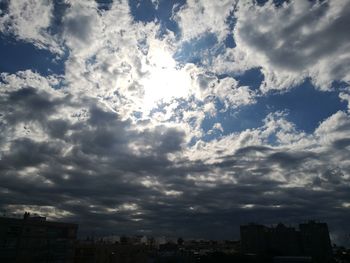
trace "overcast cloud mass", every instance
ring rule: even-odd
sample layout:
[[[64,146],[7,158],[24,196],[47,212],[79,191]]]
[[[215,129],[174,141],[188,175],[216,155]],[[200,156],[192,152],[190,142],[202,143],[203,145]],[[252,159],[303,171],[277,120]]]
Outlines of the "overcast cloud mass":
[[[350,196],[350,0],[311,1],[167,0],[96,1],[76,0],[46,1],[36,0],[2,0],[0,5],[0,211],[11,214],[27,211],[47,216],[51,219],[78,222],[81,235],[135,234],[234,239],[239,238],[239,225],[251,222],[270,224],[281,222],[293,224],[312,219],[328,222],[333,242],[342,243],[349,242]]]

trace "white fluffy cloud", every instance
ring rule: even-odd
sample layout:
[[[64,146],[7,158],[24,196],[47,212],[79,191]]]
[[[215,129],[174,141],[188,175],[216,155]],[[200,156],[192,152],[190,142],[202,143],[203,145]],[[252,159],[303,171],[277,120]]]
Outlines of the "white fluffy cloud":
[[[204,0],[203,1],[189,0],[173,17],[178,23],[180,27],[183,41],[188,41],[192,39],[197,38],[206,33],[212,33],[216,35],[221,42],[226,36],[228,32],[228,28],[227,19],[233,9],[236,2],[235,0],[220,0],[216,1]]]
[[[350,95],[348,90],[347,92],[343,92],[339,93],[339,98],[342,100],[347,102],[348,104],[348,113],[350,110]]]
[[[52,1],[46,0],[41,1],[31,0],[25,1],[17,0],[9,1],[8,12],[3,15],[0,19],[0,32],[13,34],[20,39],[31,42],[39,48],[48,48],[53,52],[62,54],[62,50],[55,38],[49,34],[48,29],[53,18],[53,5]]]
[[[71,49],[72,53],[76,56],[85,54],[92,51],[97,48],[96,45],[98,45],[102,34],[103,34],[102,29],[101,18],[97,10],[97,3],[93,1],[72,1],[68,9],[63,18],[64,31],[63,32],[63,37],[67,46]]]
[[[237,72],[256,67],[260,67],[265,77],[261,90],[266,91],[273,89],[288,89],[300,83],[309,77],[318,88],[325,90],[329,89],[333,81],[339,81],[350,82],[350,77],[349,73],[350,57],[349,49],[350,45],[348,28],[350,13],[349,1],[341,1],[334,0],[317,2],[303,1],[295,1],[287,2],[278,7],[271,1],[261,6],[249,1],[240,1],[235,12],[236,22],[234,30],[234,39],[237,46],[232,49],[227,49],[217,60],[213,68],[220,72]]]

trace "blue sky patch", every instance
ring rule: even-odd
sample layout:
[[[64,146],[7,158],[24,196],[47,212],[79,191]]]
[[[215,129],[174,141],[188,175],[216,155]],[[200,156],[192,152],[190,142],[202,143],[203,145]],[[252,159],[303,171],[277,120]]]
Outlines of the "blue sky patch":
[[[0,33],[0,58],[1,56],[0,65],[0,72],[14,73],[20,70],[25,70],[30,69],[39,73],[43,75],[56,74],[64,74],[64,65],[63,61],[66,57],[57,59],[57,55],[50,52],[51,51],[36,48],[33,44],[23,41],[17,40],[10,36],[5,36]]]
[[[112,3],[113,5],[113,0],[94,0],[97,2],[98,6],[99,9],[103,11],[108,11],[111,7]]]
[[[339,99],[338,92],[334,91],[325,92],[316,90],[309,81],[305,81],[302,85],[298,86],[287,92],[281,93],[271,93],[266,96],[258,97],[256,103],[251,105],[242,106],[237,109],[231,108],[223,112],[219,110],[224,108],[223,104],[217,100],[216,104],[218,109],[218,113],[216,117],[207,116],[203,122],[202,127],[205,132],[211,130],[213,125],[217,122],[221,123],[224,131],[223,136],[235,132],[240,132],[247,129],[257,128],[263,125],[263,120],[270,112],[286,112],[286,119],[295,124],[297,129],[304,132],[311,133],[318,127],[319,123],[338,111],[347,109],[347,103]],[[209,140],[215,138],[215,134],[208,134],[203,138]]]
[[[174,57],[175,60],[181,63],[192,63],[200,65],[210,64],[213,58],[224,51],[224,46],[218,43],[218,40],[215,34],[211,33],[207,33],[200,37],[189,41],[184,42],[179,49],[175,52]]]
[[[227,135],[233,133],[240,132],[247,129],[251,129],[260,127],[263,123],[262,121],[266,116],[268,112],[266,109],[262,110],[264,107],[258,103],[253,105],[242,106],[239,108],[230,108],[226,111],[222,111],[224,108],[224,104],[220,101],[216,99],[215,103],[218,110],[217,115],[212,117],[208,115],[202,123],[202,128],[204,131],[206,133],[212,129],[214,124],[218,122],[222,125],[223,131],[222,135]],[[206,134],[203,139],[208,140],[215,139],[217,134]],[[256,109],[259,108],[259,110]]]
[[[306,81],[301,85],[294,88],[290,91],[285,93],[272,95],[262,98],[260,101],[269,107],[273,111],[282,111],[286,110],[288,113],[287,119],[296,124],[297,128],[306,132],[311,133],[318,127],[319,123],[338,111],[347,109],[347,103],[339,99],[338,92],[330,91],[325,92],[316,90],[310,82],[311,81]]]
[[[135,21],[148,22],[156,21],[160,23],[161,27],[161,34],[164,34],[166,30],[173,31],[176,35],[179,30],[177,23],[171,18],[173,10],[176,11],[180,9],[180,7],[187,2],[184,0],[175,1],[175,0],[160,1],[157,9],[151,0],[145,0],[139,1],[129,0],[130,10],[131,8],[131,13]]]
[[[248,86],[253,90],[257,90],[259,89],[261,84],[264,79],[264,76],[259,68],[253,68],[244,72],[240,75],[233,76],[235,77],[235,79],[239,81],[239,86]]]

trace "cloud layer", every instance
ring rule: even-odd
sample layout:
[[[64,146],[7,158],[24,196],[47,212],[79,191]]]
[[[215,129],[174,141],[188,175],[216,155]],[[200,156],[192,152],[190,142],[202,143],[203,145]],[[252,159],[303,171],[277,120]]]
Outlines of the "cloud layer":
[[[297,1],[277,6],[271,1],[262,6],[254,5],[243,1],[239,2],[235,13],[236,23],[234,30],[234,39],[236,43],[236,48],[229,50],[217,61],[219,65],[226,60],[236,64],[235,70],[243,70],[250,67],[261,67],[265,80],[261,87],[264,92],[273,89],[287,89],[301,82],[306,78],[310,78],[317,88],[324,89],[329,89],[334,81],[340,81],[349,82],[349,32],[348,28],[350,8],[347,1],[340,1],[334,0],[317,2],[307,1]],[[228,63],[227,70],[232,70]]]

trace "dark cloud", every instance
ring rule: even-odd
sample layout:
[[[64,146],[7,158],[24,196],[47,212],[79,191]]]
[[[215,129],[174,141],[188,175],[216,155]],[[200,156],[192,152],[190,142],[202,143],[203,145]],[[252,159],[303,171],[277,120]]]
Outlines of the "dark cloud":
[[[234,37],[239,51],[247,56],[241,61],[236,61],[243,66],[251,68],[260,66],[265,77],[262,87],[265,91],[272,89],[288,89],[301,83],[305,79],[310,78],[315,86],[328,90],[332,85],[333,81],[348,82],[349,60],[349,32],[348,28],[350,13],[349,4],[345,1],[327,1],[299,2],[289,1],[276,7],[271,0],[263,5],[249,4],[244,5],[243,0],[235,14],[237,21],[234,31]]]
[[[49,132],[50,137],[57,138],[63,138],[66,133],[67,132],[70,125],[68,121],[58,119],[56,120],[48,121],[47,124],[48,134]]]
[[[49,114],[53,114],[57,105],[61,104],[61,100],[56,100],[50,101],[49,95],[45,92],[38,92],[35,88],[31,87],[25,87],[16,91],[9,92],[1,98],[2,102],[2,112],[6,113],[6,120],[12,123],[24,121],[28,120],[32,121],[35,120],[40,121],[46,118]]]
[[[239,148],[236,152],[235,155],[243,156],[246,155],[258,153],[263,153],[268,152],[273,150],[272,148],[265,146],[255,145],[257,146],[251,146]]]
[[[344,138],[337,140],[334,142],[333,143],[334,147],[338,149],[343,149],[349,146],[350,144],[350,138]]]
[[[79,17],[74,17],[70,18],[65,21],[66,31],[69,34],[73,36],[79,40],[84,42],[88,42],[90,38],[91,28],[91,20],[89,16],[77,16]]]
[[[307,27],[316,26],[329,13],[329,6],[324,3],[302,14],[298,19],[290,23],[285,23],[280,30],[264,32],[260,31],[259,27],[255,27],[254,24],[247,23],[237,32],[247,44],[266,55],[271,63],[277,66],[291,70],[301,71],[321,59],[329,56],[347,47],[350,37],[349,31],[347,26],[350,22],[350,10],[347,5],[338,16],[338,17],[328,23],[325,27],[320,30],[315,30],[306,34],[302,31]],[[288,17],[292,11],[292,8],[286,8],[282,11]]]
[[[288,167],[292,168],[300,166],[303,162],[307,161],[307,159],[312,158],[316,155],[315,154],[311,152],[300,152],[290,153],[286,151],[282,152],[276,152],[272,154],[268,157],[268,161],[272,163],[277,163],[283,167],[288,168]]]
[[[349,202],[350,196],[344,183],[348,182],[349,167],[336,168],[326,167],[324,160],[334,156],[347,154],[348,139],[344,138],[335,141],[322,153],[317,154],[311,150],[298,151],[259,145],[253,145],[239,148],[232,155],[222,156],[212,164],[201,161],[191,161],[185,157],[173,162],[168,155],[182,153],[186,134],[177,128],[160,125],[141,130],[129,119],[124,120],[117,114],[105,108],[96,100],[86,97],[79,100],[72,96],[57,98],[52,94],[33,88],[23,88],[13,92],[6,92],[2,98],[2,113],[7,125],[6,130],[14,130],[16,125],[26,125],[35,123],[42,134],[42,138],[29,134],[18,135],[8,142],[8,150],[2,152],[0,163],[0,184],[7,192],[1,194],[0,208],[9,209],[8,205],[47,206],[69,212],[65,219],[79,222],[82,235],[95,231],[101,235],[113,233],[135,233],[162,234],[218,238],[238,238],[238,224],[254,221],[269,224],[278,222],[297,223],[310,218],[328,221],[335,234],[346,230],[336,225],[340,217],[346,217],[345,203]],[[299,179],[307,181],[301,186],[290,186],[276,177],[276,173],[283,178],[293,179],[304,175]],[[73,108],[72,112],[85,112],[82,114],[62,114],[61,109]],[[281,168],[279,172],[272,168],[276,164]],[[338,127],[332,127],[336,132]]]
[[[60,149],[53,144],[45,143],[38,143],[34,142],[30,139],[26,138],[23,138],[12,141],[11,146],[9,150],[9,154],[4,156],[1,161],[5,167],[8,166],[12,169],[20,169],[24,167],[31,167],[36,166],[49,161],[51,155],[56,155],[60,153]]]

